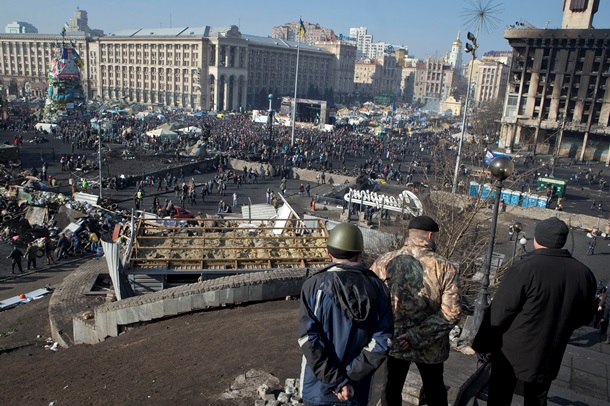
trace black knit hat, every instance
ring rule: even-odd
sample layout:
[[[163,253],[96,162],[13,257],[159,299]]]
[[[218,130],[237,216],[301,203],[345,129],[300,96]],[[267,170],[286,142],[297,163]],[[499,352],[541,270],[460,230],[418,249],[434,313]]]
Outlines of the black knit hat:
[[[433,232],[439,232],[439,226],[431,217],[427,216],[419,216],[412,219],[409,224],[408,229],[416,229]]]
[[[535,228],[535,241],[540,245],[547,248],[562,248],[565,244],[569,233],[569,229],[565,222],[555,217],[552,217],[545,220],[538,222]]]

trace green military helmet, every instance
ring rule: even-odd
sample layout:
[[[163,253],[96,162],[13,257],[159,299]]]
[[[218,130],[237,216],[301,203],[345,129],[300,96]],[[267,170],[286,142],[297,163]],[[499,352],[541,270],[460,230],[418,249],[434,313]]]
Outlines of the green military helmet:
[[[362,233],[358,227],[352,224],[346,223],[339,224],[331,230],[327,242],[327,246],[331,255],[336,258],[345,259],[353,256],[364,251],[364,242]]]

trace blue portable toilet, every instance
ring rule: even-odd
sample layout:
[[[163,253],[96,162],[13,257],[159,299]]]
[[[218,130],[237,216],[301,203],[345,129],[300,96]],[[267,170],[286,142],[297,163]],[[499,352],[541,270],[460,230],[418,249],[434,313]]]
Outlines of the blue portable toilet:
[[[471,196],[478,197],[481,189],[480,184],[479,184],[476,182],[470,182],[469,191],[468,196]]]
[[[528,207],[538,207],[538,196],[534,194],[530,194],[528,197]]]
[[[503,189],[501,192],[500,198],[501,202],[503,200],[506,205],[510,204],[511,198],[513,191],[509,189]]]
[[[510,205],[519,206],[521,194],[521,192],[517,191],[512,191],[510,198]]]
[[[484,184],[482,189],[481,198],[485,199],[489,197],[491,188],[491,185],[489,184]]]
[[[538,207],[543,208],[547,208],[547,198],[542,196],[539,196],[538,199]]]
[[[530,199],[529,200],[530,194],[528,193],[523,193],[521,196],[522,200],[521,205],[523,208],[527,208],[529,207],[529,203]]]

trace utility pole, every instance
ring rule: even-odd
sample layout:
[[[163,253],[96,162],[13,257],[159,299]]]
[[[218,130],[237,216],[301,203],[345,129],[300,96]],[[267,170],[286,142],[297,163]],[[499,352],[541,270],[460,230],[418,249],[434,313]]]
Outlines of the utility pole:
[[[102,150],[101,146],[102,142],[101,131],[101,125],[98,121],[99,128],[98,126],[98,156],[99,178],[99,194],[100,204],[103,197],[103,187],[102,166]]]
[[[467,118],[470,94],[471,92],[471,84],[473,72],[475,67],[476,53],[478,46],[476,37],[469,31],[467,35],[468,40],[472,42],[472,44],[466,42],[465,51],[472,54],[472,60],[467,85],[467,92],[463,112],[461,133],[459,141],[452,187],[452,193],[455,194],[457,190],[458,176],[461,160],[461,154],[467,123]],[[479,29],[477,26],[477,36]]]
[[[552,160],[551,173],[551,177],[555,176],[554,170],[560,155],[560,151],[565,127],[566,123],[567,115],[563,114],[562,120],[561,120],[559,132],[553,154]]]
[[[271,162],[272,146],[272,133],[273,129],[274,113],[272,109],[272,106],[273,94],[269,94],[268,97],[269,102],[268,117],[268,121],[269,139],[268,146],[269,162]]]

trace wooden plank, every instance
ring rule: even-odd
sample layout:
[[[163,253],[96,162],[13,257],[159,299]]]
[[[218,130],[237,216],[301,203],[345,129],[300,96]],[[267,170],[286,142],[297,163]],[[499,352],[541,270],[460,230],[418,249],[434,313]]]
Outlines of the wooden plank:
[[[263,257],[259,258],[205,258],[204,262],[223,262],[228,263],[236,260],[241,262],[256,261],[261,262],[265,261],[284,262],[292,262],[296,263],[307,262],[311,262],[317,260],[324,262],[329,262],[328,258],[322,257],[317,258],[315,257],[306,259],[297,257],[282,258],[278,257]],[[173,258],[169,259],[163,258],[156,259],[144,258],[133,258],[132,261],[139,263],[151,262],[168,263],[169,261],[174,262],[178,262],[182,261],[187,262],[198,262],[202,260],[201,258]]]
[[[114,242],[118,240],[120,234],[121,226],[120,224],[116,224],[113,231],[112,237],[112,241]]]
[[[142,252],[159,251],[167,250],[168,252],[179,250],[183,250],[203,252],[216,251],[223,252],[230,251],[237,248],[239,251],[252,250],[254,251],[259,250],[268,250],[271,252],[287,251],[288,249],[281,247],[265,245],[266,246],[250,246],[230,245],[228,246],[215,246],[201,247],[179,246],[144,246],[146,247],[138,246],[133,246]],[[325,247],[313,246],[309,247],[303,247],[299,250],[296,248],[288,248],[299,252],[304,251],[316,251],[325,252]]]

